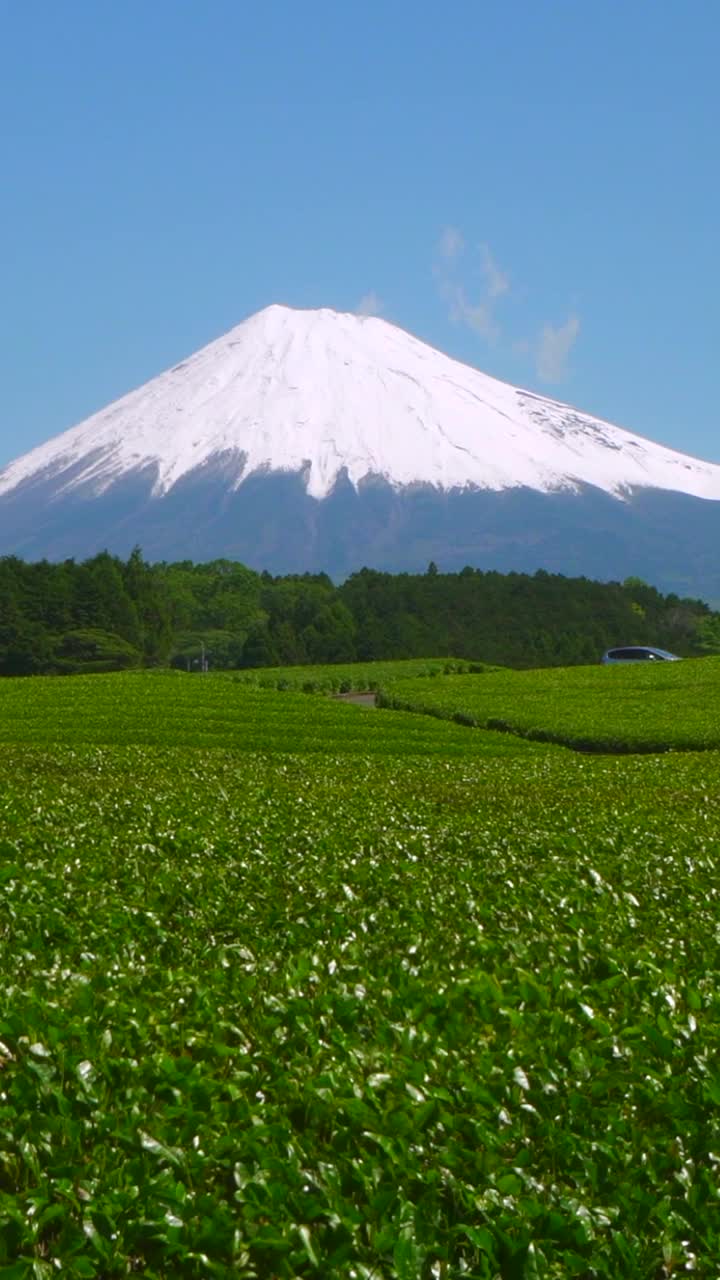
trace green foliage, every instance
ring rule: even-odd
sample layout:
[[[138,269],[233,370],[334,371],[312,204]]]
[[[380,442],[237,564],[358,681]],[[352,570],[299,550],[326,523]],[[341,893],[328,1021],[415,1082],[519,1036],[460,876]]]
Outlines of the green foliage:
[[[180,632],[174,637],[171,658],[171,665],[189,672],[202,670],[203,655],[208,666],[219,669],[237,666],[242,650],[242,640],[234,633],[230,631],[210,629],[204,629],[194,632]]]
[[[138,649],[117,635],[93,627],[82,630],[68,630],[57,642],[54,648],[55,667],[58,671],[69,674],[115,671],[138,666],[142,660]]]
[[[473,757],[480,754],[506,755],[540,748],[493,732],[470,736],[458,726],[412,715],[373,711],[326,698],[309,698],[298,692],[281,692],[247,685],[221,673],[198,675],[159,670],[83,676],[65,682],[42,676],[33,680],[9,679],[0,682],[0,743],[193,745],[250,751],[403,756],[430,755],[443,759]]]
[[[215,749],[6,746],[0,812],[0,1273],[12,1277],[292,1277],[440,1278],[587,1277],[653,1280],[674,1274],[717,1274],[717,1165],[720,1146],[720,970],[717,947],[718,755],[598,760],[541,748],[508,758],[405,758],[317,753],[243,755]],[[2,689],[38,691],[36,730],[46,728],[47,687],[77,695],[76,717],[104,718],[103,688],[137,686],[157,716],[151,688],[210,691],[212,677],[123,676],[6,683]],[[287,708],[289,748],[297,750],[295,704],[384,733],[394,716],[216,680],[225,694]],[[470,754],[476,734],[414,716],[415,723],[462,738]]]
[[[614,644],[655,643],[687,655],[715,651],[719,616],[701,602],[663,595],[637,578],[606,584],[541,572],[531,575],[484,572],[468,567],[458,574],[443,574],[431,561],[425,574],[386,574],[364,569],[336,587],[324,573],[273,578],[227,560],[149,565],[137,547],[125,562],[104,552],[85,562],[27,564],[13,557],[0,558],[0,675],[54,672],[57,641],[70,632],[94,630],[117,636],[141,654],[144,665],[190,666],[204,644],[213,669],[248,669],[425,658],[429,654],[452,655],[458,660],[516,667],[560,666],[595,661],[604,650]]]
[[[363,659],[380,659],[446,653],[510,667],[563,666],[597,661],[604,650],[614,645],[652,643],[685,654],[700,653],[694,636],[699,622],[710,613],[702,602],[664,595],[636,578],[623,583],[597,583],[584,578],[571,579],[541,571],[535,574],[484,572],[467,568],[456,574],[395,575],[365,570],[349,578],[339,591],[357,621],[357,657]]]
[[[615,752],[657,752],[669,750],[720,749],[720,660],[709,658],[678,663],[608,666],[523,672],[498,670],[481,677],[469,675],[426,682],[415,681],[387,682],[380,696],[381,705],[440,716],[473,727],[504,730],[534,740],[559,743],[581,750]]]
[[[712,654],[720,654],[720,616],[714,615],[702,619],[699,624],[697,630],[698,647],[705,653]]]
[[[544,735],[618,749],[716,744],[720,659],[661,666],[463,674],[469,664],[444,659],[225,675],[162,670],[0,682],[0,973],[0,1275],[20,1280],[237,1277],[241,1280],[327,1276],[344,1280],[565,1280],[658,1280],[687,1272],[708,1279],[718,1272],[717,1174],[720,1145],[720,964],[717,948],[720,751],[616,758],[582,755],[530,739]],[[368,709],[297,690],[335,691],[337,683],[377,689],[433,714]],[[515,733],[463,726],[501,721]]]
[[[301,690],[308,693],[343,693],[381,690],[386,685],[399,680],[416,679],[463,673],[479,673],[497,669],[486,664],[451,658],[414,659],[295,666],[277,666],[240,673],[233,678],[238,682],[264,688]]]

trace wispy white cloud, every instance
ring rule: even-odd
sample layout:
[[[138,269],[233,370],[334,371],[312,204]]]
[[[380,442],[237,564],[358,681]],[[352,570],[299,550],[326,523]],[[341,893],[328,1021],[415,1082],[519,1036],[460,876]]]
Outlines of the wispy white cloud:
[[[578,337],[580,330],[580,320],[576,314],[571,314],[565,323],[557,328],[549,324],[544,325],[536,347],[536,373],[544,382],[557,383],[563,381],[567,374],[567,363],[569,355]]]
[[[356,314],[360,316],[379,316],[383,314],[385,309],[385,305],[383,301],[374,290],[370,290],[361,298],[355,309]]]
[[[517,300],[517,294],[512,287],[509,273],[499,264],[487,242],[480,242],[470,248],[462,231],[457,227],[449,225],[442,230],[436,248],[433,273],[439,293],[447,305],[450,318],[454,323],[463,325],[489,344],[501,343],[515,354],[534,360],[536,376],[544,382],[559,383],[567,376],[570,353],[580,334],[580,319],[576,313],[571,313],[565,323],[558,326],[546,323],[536,337],[530,338],[520,333],[508,332],[500,322],[503,300]]]
[[[441,233],[437,247],[434,275],[440,293],[448,305],[450,317],[453,321],[464,325],[487,341],[496,341],[500,331],[495,312],[497,300],[510,291],[509,278],[498,264],[486,243],[480,243],[470,255],[466,254],[466,241],[458,228],[448,225]]]
[[[443,259],[451,261],[457,258],[463,252],[465,245],[464,239],[461,233],[456,227],[446,226],[443,230],[441,234],[438,246],[438,250],[439,254]]]
[[[509,278],[506,273],[501,270],[494,258],[487,244],[483,243],[479,246],[483,274],[486,288],[489,298],[495,299],[509,292],[510,288]]]
[[[466,296],[463,287],[457,284],[452,300],[451,315],[454,321],[464,324],[479,336],[492,341],[498,336],[499,330],[494,320],[492,307],[489,302],[471,303]]]

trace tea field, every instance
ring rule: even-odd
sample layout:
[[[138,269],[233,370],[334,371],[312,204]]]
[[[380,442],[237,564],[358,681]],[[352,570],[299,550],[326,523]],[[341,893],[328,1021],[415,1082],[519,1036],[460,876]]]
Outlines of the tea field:
[[[307,692],[340,692],[378,690],[391,681],[432,677],[445,674],[476,674],[499,669],[486,663],[452,658],[414,659],[331,664],[248,669],[233,674],[232,679],[252,686],[284,690],[291,689]]]
[[[387,680],[382,687],[381,701],[384,706],[408,709],[451,719],[463,724],[507,731],[531,739],[561,743],[580,750],[619,752],[720,749],[720,658],[706,658],[673,663],[582,667],[520,671],[494,669],[483,675],[440,676],[434,679]]]
[[[465,728],[407,713],[373,712],[332,699],[247,685],[223,674],[189,675],[179,672],[130,672],[65,678],[0,679],[0,743],[41,743],[223,747],[245,752],[333,752],[403,756],[412,755],[466,756],[486,752],[503,755],[538,749],[536,745],[493,732],[476,734],[470,742]]]
[[[720,928],[718,869],[720,754],[712,752],[600,758],[430,717],[349,707],[330,699],[255,688],[218,676],[127,675],[1,682],[0,916],[0,1277],[333,1277],[368,1280],[717,1276],[720,1268]],[[431,687],[496,676],[423,678]]]

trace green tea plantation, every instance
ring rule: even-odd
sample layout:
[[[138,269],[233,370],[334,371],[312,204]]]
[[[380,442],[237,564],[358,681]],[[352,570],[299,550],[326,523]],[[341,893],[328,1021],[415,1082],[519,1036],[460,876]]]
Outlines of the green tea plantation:
[[[713,662],[683,663],[685,686],[632,684],[624,671],[598,671],[575,693],[581,673],[488,673],[398,680],[391,694],[434,715],[344,705],[331,698],[250,686],[226,676],[138,674],[0,681],[0,1276],[20,1280],[130,1276],[421,1280],[714,1277],[720,1273],[720,765],[708,709]],[[603,745],[604,755],[536,740],[533,730]],[[617,709],[634,701],[648,708],[645,721]]]

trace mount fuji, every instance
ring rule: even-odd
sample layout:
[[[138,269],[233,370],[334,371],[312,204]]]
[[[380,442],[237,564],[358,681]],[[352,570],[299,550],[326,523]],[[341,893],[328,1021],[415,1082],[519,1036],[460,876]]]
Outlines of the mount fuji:
[[[445,570],[464,567],[551,571],[617,579],[635,573],[666,589],[720,599],[720,465],[702,462],[551,399],[508,385],[443,354],[382,319],[322,310],[304,311],[274,304],[166,372],[0,470],[0,553],[55,559],[88,556],[103,548],[125,555],[137,543],[149,559],[230,557],[275,573],[325,570],[337,578],[366,565],[382,569],[420,571],[433,559]]]

